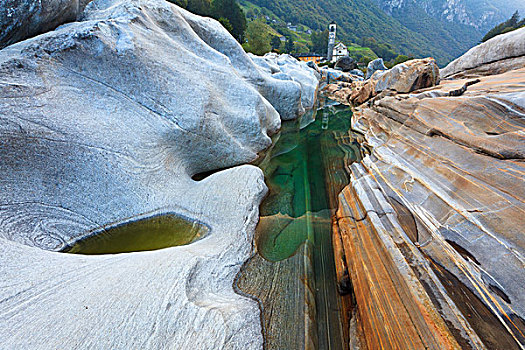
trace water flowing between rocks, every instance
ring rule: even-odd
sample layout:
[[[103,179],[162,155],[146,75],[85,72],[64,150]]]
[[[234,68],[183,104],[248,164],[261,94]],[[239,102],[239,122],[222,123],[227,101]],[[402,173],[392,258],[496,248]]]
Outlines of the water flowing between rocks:
[[[343,320],[342,310],[346,310],[341,294],[345,294],[344,287],[337,278],[332,241],[332,233],[338,194],[349,182],[348,165],[361,159],[360,135],[351,130],[351,112],[349,108],[334,104],[329,101],[325,106],[318,109],[314,121],[301,129],[301,121],[285,122],[272,147],[257,164],[264,172],[269,191],[260,208],[260,221],[255,234],[257,253],[244,267],[238,277],[236,287],[239,292],[257,299],[261,307],[263,331],[267,349],[346,349],[348,342],[348,328]]]

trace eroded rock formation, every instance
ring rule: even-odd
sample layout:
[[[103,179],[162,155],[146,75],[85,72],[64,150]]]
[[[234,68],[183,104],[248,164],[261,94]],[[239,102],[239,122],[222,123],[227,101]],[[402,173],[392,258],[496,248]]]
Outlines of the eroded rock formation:
[[[428,58],[426,59],[412,60],[395,66],[394,68],[384,71],[378,70],[367,81],[361,81],[354,79],[351,84],[343,82],[336,85],[332,84],[325,87],[326,92],[340,103],[347,104],[359,105],[384,92],[395,93],[408,93],[420,89],[436,85],[439,81],[439,69],[434,59]]]
[[[302,62],[288,55],[278,55],[274,53],[269,53],[261,57],[249,54],[253,61],[274,78],[281,80],[292,82],[300,88],[301,96],[301,105],[306,110],[310,110],[314,108],[316,100],[320,76],[314,69],[310,69],[306,62]],[[283,120],[297,118],[297,111],[292,111],[286,114]],[[290,100],[288,96],[284,95],[279,97],[286,101]],[[296,103],[292,103],[289,107],[293,107]],[[280,116],[283,117],[282,111]]]
[[[458,78],[475,76],[500,74],[512,70],[522,68],[525,64],[525,40],[522,39],[525,37],[525,27],[503,35],[499,35],[491,39],[486,42],[471,49],[464,55],[455,60],[445,67],[441,72],[442,76],[445,78],[453,77]]]
[[[341,194],[335,245],[342,253],[344,263],[336,266],[347,266],[352,282],[358,311],[356,315],[367,348],[492,349],[518,349],[525,344],[524,258],[524,167],[525,66],[521,68],[472,80],[446,80],[440,85],[417,91],[401,90],[359,100],[348,98],[356,91],[349,88],[346,94],[340,89],[332,88],[342,102],[367,103],[355,108],[352,119],[354,128],[362,131],[372,151],[362,162],[351,166],[352,182]],[[477,65],[459,65],[470,60],[474,52],[482,58],[484,51],[497,52],[504,41],[520,47],[525,41],[525,30],[501,36],[473,49],[444,72],[445,75],[458,74]]]
[[[378,58],[370,62],[367,66],[366,74],[366,78],[367,80],[371,78],[373,74],[377,71],[385,71],[389,69],[384,65],[384,62],[382,58]]]
[[[312,91],[302,91],[302,87],[313,83],[297,74],[290,80],[281,80],[260,69],[218,22],[194,15],[162,0],[96,0],[88,5],[78,21],[63,25],[55,30],[7,47],[0,51],[0,276],[0,338],[5,348],[136,348],[255,349],[263,346],[258,304],[252,299],[235,294],[231,286],[240,267],[252,253],[252,234],[258,218],[258,206],[266,191],[261,170],[253,166],[237,166],[251,161],[272,143],[269,136],[280,128],[280,117],[291,119],[305,112],[302,103]],[[95,230],[110,225],[170,212],[209,226],[209,235],[189,245],[148,252],[98,256],[72,255],[56,252]],[[230,167],[234,168],[216,173],[198,182],[191,179],[194,174]]]

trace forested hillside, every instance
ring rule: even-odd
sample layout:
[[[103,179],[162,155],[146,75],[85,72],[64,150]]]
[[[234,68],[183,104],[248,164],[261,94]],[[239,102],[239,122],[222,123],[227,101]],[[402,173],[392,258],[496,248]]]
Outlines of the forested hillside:
[[[444,50],[448,54],[442,58],[449,60],[462,54],[479,42],[483,34],[481,30],[471,25],[454,21],[448,21],[439,17],[434,17],[428,13],[430,9],[421,7],[421,3],[413,1],[406,1],[403,7],[399,7],[391,8],[388,12],[390,15],[411,31],[416,32],[424,36],[430,44],[438,49]],[[441,55],[436,57],[441,59]]]
[[[525,27],[525,18],[520,20],[520,15],[518,10],[508,20],[497,25],[493,28],[483,37],[482,41],[484,42],[498,35],[513,31],[522,27]]]
[[[410,19],[415,15],[414,8],[419,8],[427,15],[441,22],[446,27],[450,24],[461,24],[466,25],[482,32],[486,32],[495,25],[510,17],[516,11],[525,13],[525,0],[373,0],[386,12],[397,16],[403,24],[405,19]]]
[[[377,42],[389,44],[399,53],[418,57],[429,56],[435,57],[440,65],[444,65],[470,47],[473,44],[460,45],[451,33],[444,30],[429,16],[418,17],[414,18],[414,30],[400,23],[400,21],[386,13],[371,0],[305,0],[301,1],[289,0],[246,0],[241,2],[248,2],[267,9],[284,21],[296,24],[303,24],[315,30],[323,30],[333,19],[338,25],[338,38],[346,42],[362,43],[366,38],[374,38]],[[428,29],[425,33],[415,32],[418,30],[417,21],[425,21],[418,25]],[[433,33],[433,29],[437,29],[435,35],[428,35]],[[462,31],[455,36],[465,35]]]
[[[493,3],[484,0],[300,0],[170,0],[200,15],[208,15],[217,19],[242,43],[246,50],[256,53],[271,50],[288,53],[301,53],[312,51],[323,54],[326,46],[315,42],[326,40],[327,33],[323,32],[332,20],[338,24],[338,39],[346,44],[351,51],[350,55],[364,64],[378,56],[392,63],[411,57],[434,57],[441,67],[479,43],[486,31],[486,26],[491,23],[490,28],[496,24],[494,20],[518,5],[512,0],[504,6],[497,0]],[[508,30],[503,23],[492,31]],[[494,7],[496,2],[500,4],[499,8]]]

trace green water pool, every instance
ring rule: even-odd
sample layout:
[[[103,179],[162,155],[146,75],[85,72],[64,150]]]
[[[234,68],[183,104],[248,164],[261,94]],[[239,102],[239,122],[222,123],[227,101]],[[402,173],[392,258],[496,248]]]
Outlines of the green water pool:
[[[339,350],[347,348],[346,332],[342,327],[341,299],[337,291],[337,278],[332,241],[332,221],[337,205],[338,194],[350,182],[348,166],[353,162],[361,160],[361,136],[351,130],[351,110],[345,106],[331,104],[317,110],[314,122],[301,129],[301,121],[284,122],[281,130],[274,141],[274,145],[257,165],[263,170],[269,193],[260,207],[260,221],[255,233],[257,252],[267,263],[249,263],[243,271],[251,278],[240,278],[239,288],[261,300],[266,349],[314,348]],[[260,288],[271,288],[268,293]]]
[[[269,194],[260,207],[261,220],[257,230],[256,240],[259,254],[271,261],[279,261],[290,257],[307,240],[315,241],[312,225],[316,222],[320,221],[329,223],[330,211],[335,209],[334,204],[330,199],[330,193],[337,195],[349,181],[344,162],[360,161],[360,147],[358,141],[350,139],[351,111],[347,106],[329,106],[318,110],[315,121],[303,129],[299,129],[299,122],[285,122],[274,146],[259,165],[263,169],[269,190]]]
[[[176,246],[189,244],[201,238],[207,234],[209,230],[207,226],[201,223],[173,214],[165,214],[120,224],[94,232],[86,238],[78,241],[63,251],[68,253],[92,255],[103,254],[112,254],[156,250]]]

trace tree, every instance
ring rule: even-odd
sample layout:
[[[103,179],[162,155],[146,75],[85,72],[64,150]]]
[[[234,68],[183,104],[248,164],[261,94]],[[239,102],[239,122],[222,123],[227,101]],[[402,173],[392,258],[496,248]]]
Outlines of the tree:
[[[296,53],[307,53],[309,52],[309,48],[305,43],[299,42],[295,42],[294,44],[294,48],[293,52]]]
[[[209,16],[210,14],[211,4],[211,0],[186,0],[187,4],[186,9],[191,12],[202,16]]]
[[[286,39],[287,39],[285,43],[285,52],[288,53],[292,53],[294,49],[294,42],[291,37],[287,37]]]
[[[276,35],[272,36],[272,37],[270,42],[272,50],[278,50],[281,46],[281,41],[279,36],[274,36]]]
[[[328,44],[328,29],[323,30],[325,31],[314,31],[310,36],[310,38],[312,42],[311,51],[320,54],[325,54],[327,50]]]
[[[222,17],[228,20],[231,25],[232,29],[231,33],[240,43],[244,43],[244,35],[246,28],[246,19],[243,11],[239,5],[235,0],[212,0],[211,7],[211,14],[214,18],[218,19]]]
[[[271,51],[272,47],[270,43],[270,35],[269,33],[271,29],[263,20],[261,17],[256,20],[252,21],[247,25],[246,34],[247,43],[245,46],[246,50],[253,53],[257,55],[262,55],[266,53]]]
[[[507,22],[507,27],[511,27],[515,28],[520,20],[520,17],[518,9],[511,17]]]
[[[228,32],[232,33],[233,31],[233,27],[229,21],[229,20],[223,17],[222,17],[218,19],[218,20]]]
[[[520,16],[517,10],[508,20],[497,25],[493,28],[483,37],[481,41],[484,42],[500,34],[503,34],[512,31],[521,27],[525,26],[525,19],[520,20]]]
[[[185,0],[167,0],[170,2],[180,7],[185,8],[187,7],[187,2],[189,1]]]

